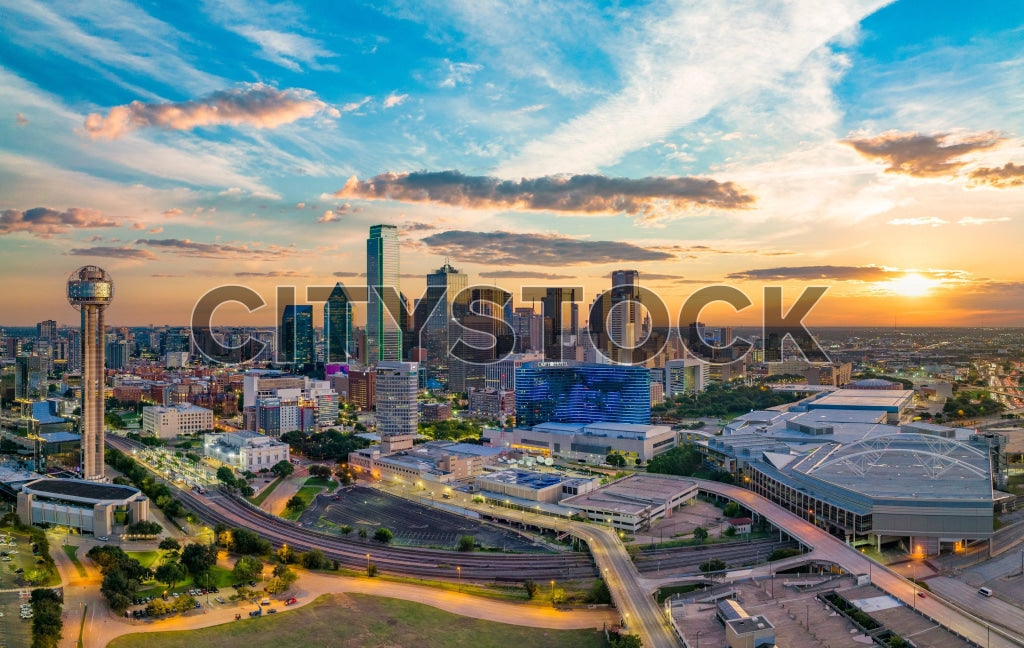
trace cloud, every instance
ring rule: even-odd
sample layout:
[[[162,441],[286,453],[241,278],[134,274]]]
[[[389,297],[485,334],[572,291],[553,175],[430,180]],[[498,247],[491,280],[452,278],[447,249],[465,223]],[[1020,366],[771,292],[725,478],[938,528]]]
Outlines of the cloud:
[[[186,239],[139,239],[134,243],[175,252],[182,256],[201,258],[264,258],[275,259],[293,254],[294,250],[290,248],[274,245],[263,247],[253,247],[242,245],[200,243]]]
[[[989,218],[967,217],[958,219],[957,224],[964,226],[979,226],[993,223],[1006,222],[1010,221],[1011,217],[997,217]]]
[[[483,66],[479,64],[465,63],[455,63],[446,60],[447,71],[445,77],[439,85],[443,88],[453,88],[460,84],[468,84],[471,80],[473,75],[482,70]]]
[[[257,272],[238,272],[234,273],[234,277],[250,277],[273,278],[287,278],[304,277],[308,276],[308,273],[291,270],[273,270],[275,271]]]
[[[131,226],[133,230],[142,230],[146,229],[146,225],[142,223],[135,223]]]
[[[112,108],[105,117],[99,113],[91,113],[85,120],[86,133],[94,139],[113,140],[139,128],[156,127],[171,130],[190,130],[197,127],[226,124],[236,126],[245,125],[260,129],[267,128],[271,129],[324,112],[333,117],[339,116],[338,111],[316,97],[313,91],[295,88],[280,90],[264,83],[250,83],[226,90],[218,91],[200,99],[173,103],[145,103],[138,101]]]
[[[674,259],[674,255],[667,252],[643,248],[625,242],[580,240],[554,234],[497,232],[479,232],[452,230],[428,236],[421,241],[438,253],[463,261],[490,265],[561,266],[588,263],[594,264],[639,261],[658,261]]]
[[[231,27],[231,30],[261,47],[260,55],[267,60],[293,71],[301,71],[300,61],[315,69],[330,69],[330,66],[325,66],[317,59],[334,57],[338,55],[325,49],[318,41],[301,35],[270,29],[263,29],[250,26]]]
[[[16,114],[16,123],[18,127],[23,127],[29,124],[29,120],[25,116],[24,114],[20,112]]]
[[[435,224],[423,222],[407,222],[400,225],[400,229],[407,232],[422,231],[430,231],[439,229],[439,226]]]
[[[321,223],[327,223],[335,221],[339,219],[338,213],[332,210],[326,210],[321,217],[317,218],[316,222]]]
[[[371,101],[371,97],[367,96],[362,99],[356,102],[352,102],[342,105],[341,111],[346,113],[355,111],[361,108],[365,105]]]
[[[44,207],[38,207],[23,211],[8,209],[0,212],[0,235],[18,232],[26,232],[42,237],[47,238],[55,234],[65,233],[71,229],[80,229],[118,227],[119,223],[106,218],[98,211],[93,209],[73,207],[63,212]]]
[[[872,137],[843,140],[864,157],[887,162],[886,173],[900,174],[918,177],[952,177],[966,163],[959,158],[967,154],[990,148],[1000,143],[1001,139],[994,133],[982,133],[958,137],[948,134],[927,135],[918,133],[905,133],[892,131]]]
[[[67,254],[78,256],[86,256],[127,259],[142,260],[155,260],[158,258],[149,251],[126,247],[112,247],[99,246],[87,248],[72,248]]]
[[[148,233],[154,234],[158,234],[163,232],[165,228],[161,227],[155,227],[148,230]]]
[[[641,283],[645,281],[679,280],[684,278],[681,275],[673,274],[653,273],[640,271],[639,276]]]
[[[332,273],[334,277],[345,278],[362,277],[366,275],[366,272],[344,271],[336,271]]]
[[[949,221],[942,218],[932,216],[930,217],[922,217],[898,218],[887,221],[887,225],[900,226],[926,226],[937,227],[948,224]]]
[[[1002,167],[990,168],[979,168],[972,171],[969,176],[973,183],[978,185],[985,184],[999,188],[1004,188],[1015,187],[1024,185],[1024,165],[1019,165],[1009,162]]]
[[[394,91],[384,99],[383,106],[386,110],[397,106],[405,102],[409,96],[408,94],[398,94]]]
[[[539,279],[548,280],[577,279],[576,275],[570,275],[550,273],[546,273],[537,271],[519,270],[499,270],[497,271],[488,271],[482,272],[478,275],[483,278],[490,278],[494,279],[509,278]]]
[[[155,273],[150,275],[151,277],[156,278],[180,278],[186,275],[175,274],[161,273]]]
[[[171,218],[182,214],[183,210],[179,208],[173,208],[162,211],[162,215],[166,217]]]
[[[699,206],[733,209],[751,206],[755,199],[733,183],[693,177],[610,178],[602,175],[550,176],[531,179],[506,180],[485,176],[468,176],[456,170],[434,172],[386,173],[361,182],[353,175],[334,196],[341,198],[356,198],[370,200],[392,200],[416,203],[433,203],[472,208],[545,210],[577,213],[606,214],[624,213],[656,218],[663,210],[679,210]]]
[[[306,203],[304,202],[298,202],[295,206],[296,209],[302,209],[306,207]]]
[[[936,280],[965,280],[968,274],[961,270],[945,270],[939,269],[919,270],[903,269],[872,265],[852,266],[821,265],[813,266],[779,267],[748,270],[725,275],[728,279],[749,280],[808,280],[825,279],[839,281],[877,282],[903,278],[910,273]]]

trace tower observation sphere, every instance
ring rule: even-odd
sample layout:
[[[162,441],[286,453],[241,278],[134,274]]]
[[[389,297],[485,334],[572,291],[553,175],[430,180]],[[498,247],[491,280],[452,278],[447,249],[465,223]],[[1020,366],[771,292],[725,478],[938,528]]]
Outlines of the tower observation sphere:
[[[103,269],[95,266],[83,266],[70,275],[67,284],[67,296],[71,305],[81,312],[82,392],[80,428],[82,453],[81,462],[82,478],[100,482],[105,479],[104,462],[104,392],[105,340],[104,311],[113,299],[113,281]]]

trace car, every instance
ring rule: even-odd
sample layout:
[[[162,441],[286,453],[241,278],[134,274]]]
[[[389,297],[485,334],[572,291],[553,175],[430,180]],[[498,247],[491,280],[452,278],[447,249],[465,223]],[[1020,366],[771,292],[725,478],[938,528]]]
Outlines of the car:
[[[221,604],[225,604],[225,600],[221,597],[218,596],[214,598],[216,602]]]
[[[294,597],[292,597],[286,601],[284,605],[291,605],[296,603],[297,599]]]
[[[274,614],[278,611],[274,608],[269,608],[267,611],[268,614]]]
[[[195,604],[195,609],[200,609],[202,608],[202,604],[201,603],[197,601]]]
[[[252,617],[257,617],[262,615],[262,609],[258,609],[260,610],[254,610],[249,612],[249,616]]]
[[[105,542],[109,540],[109,537],[107,536],[98,536],[96,539],[99,541],[101,541]]]
[[[176,592],[171,595],[175,598],[179,598],[180,597],[180,593]]]
[[[254,580],[250,580],[249,582],[249,586],[251,587],[255,587],[256,585],[256,581]]]
[[[216,594],[217,593],[219,593],[219,587],[218,589],[215,585],[214,587],[212,587],[211,591]]]
[[[926,598],[926,596],[925,592],[921,591],[918,591],[917,594],[918,597],[922,598]]]

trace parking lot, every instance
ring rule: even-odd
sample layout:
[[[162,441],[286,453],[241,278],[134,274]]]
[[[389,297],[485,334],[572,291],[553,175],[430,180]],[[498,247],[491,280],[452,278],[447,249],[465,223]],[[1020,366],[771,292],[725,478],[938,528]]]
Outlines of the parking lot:
[[[0,645],[9,648],[28,648],[31,644],[31,636],[32,622],[31,618],[22,619],[20,613],[21,605],[29,603],[29,590],[25,589],[19,592],[11,591],[0,592],[0,612],[4,616],[0,621]]]
[[[482,546],[520,552],[546,551],[544,547],[514,532],[497,526],[417,504],[364,486],[350,486],[340,490],[333,495],[320,495],[298,519],[303,525],[330,533],[340,533],[339,528],[343,525],[351,526],[353,535],[363,528],[371,537],[378,528],[385,527],[394,533],[394,544],[454,549],[463,535],[470,535]]]

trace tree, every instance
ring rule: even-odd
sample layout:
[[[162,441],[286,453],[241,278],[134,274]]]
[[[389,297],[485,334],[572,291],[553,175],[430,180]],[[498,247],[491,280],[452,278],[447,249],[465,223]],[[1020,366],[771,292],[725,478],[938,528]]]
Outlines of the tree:
[[[609,453],[606,458],[606,463],[614,467],[624,467],[626,463],[625,457],[619,454],[615,453]]]
[[[295,561],[295,554],[292,548],[287,545],[282,545],[276,553],[276,555],[281,564],[287,565]]]
[[[234,487],[236,482],[235,476],[233,470],[227,466],[222,466],[217,469],[216,476],[218,480],[228,487]]]
[[[309,467],[309,475],[316,477],[326,479],[330,478],[332,473],[331,469],[327,466],[318,464]]]
[[[727,518],[735,518],[740,516],[741,510],[739,504],[733,501],[729,501],[723,508],[723,516]]]
[[[526,580],[523,584],[524,588],[530,599],[533,599],[539,592],[539,585],[535,582],[531,580]]]
[[[190,595],[186,594],[176,598],[172,604],[173,611],[180,613],[187,612],[195,608],[197,601]]]
[[[730,525],[722,533],[723,536],[731,538],[737,536],[737,531],[735,527]]]
[[[56,591],[48,588],[33,590],[31,594],[31,603],[33,615],[32,634],[32,648],[57,648],[62,638],[63,623],[61,617],[62,596]]]
[[[181,554],[180,561],[189,573],[195,578],[206,572],[216,564],[217,552],[216,547],[212,545],[205,545],[197,543],[190,543],[184,547]]]
[[[161,565],[156,569],[155,576],[157,581],[164,583],[171,589],[179,582],[185,579],[187,575],[187,571],[184,566],[177,562],[168,562]]]
[[[272,594],[276,594],[288,590],[293,583],[297,580],[297,574],[284,564],[279,564],[275,566],[271,580],[267,583],[267,591]]]
[[[295,495],[288,500],[286,504],[286,509],[293,510],[299,510],[305,508],[306,504],[305,500],[301,496]]]
[[[160,550],[167,551],[178,551],[181,549],[181,545],[178,540],[170,537],[162,539],[158,547]]]
[[[237,560],[232,572],[233,576],[235,580],[244,582],[256,580],[262,573],[263,564],[257,556],[247,555],[241,557]]]
[[[341,524],[340,530],[343,535],[347,535],[349,534],[354,530],[351,526],[347,524],[343,524],[342,526]]]
[[[163,527],[158,523],[146,520],[141,520],[128,525],[126,528],[127,533],[131,535],[151,536],[159,534],[163,531]]]
[[[715,572],[724,570],[728,565],[719,559],[711,559],[700,564],[699,567],[700,571],[707,573]]]
[[[368,533],[366,529],[365,528],[361,528],[358,530],[358,534],[361,539],[365,539],[368,537]]]
[[[628,634],[624,635],[614,635],[610,641],[610,648],[642,648],[642,640],[640,636],[635,634]]]
[[[594,604],[611,604],[611,595],[606,583],[603,579],[597,579],[593,584],[589,590],[586,597],[586,602]]]
[[[475,546],[475,540],[474,536],[470,535],[463,535],[460,539],[458,543],[458,551],[465,552],[470,552],[474,550]]]
[[[374,534],[374,539],[382,543],[386,544],[391,542],[393,538],[393,534],[390,530],[385,527],[380,527]]]
[[[280,477],[286,477],[292,475],[295,469],[293,465],[288,461],[283,460],[271,467],[271,472]]]
[[[322,550],[315,548],[302,554],[300,561],[303,567],[314,570],[317,569],[321,569],[326,566],[327,561]]]
[[[272,548],[269,541],[261,537],[255,532],[249,529],[237,528],[233,528],[230,533],[231,541],[229,548],[238,554],[268,555]]]
[[[370,563],[367,568],[367,575],[372,578],[378,575],[378,568],[376,563]]]
[[[698,543],[702,543],[707,538],[709,534],[707,529],[703,527],[699,526],[693,530],[693,534],[694,538]]]

